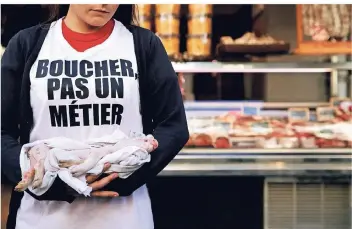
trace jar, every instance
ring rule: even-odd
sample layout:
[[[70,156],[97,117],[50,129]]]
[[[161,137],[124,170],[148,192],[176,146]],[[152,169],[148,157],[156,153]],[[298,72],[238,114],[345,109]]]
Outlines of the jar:
[[[187,38],[187,54],[191,56],[210,56],[211,54],[211,36],[208,34],[202,34],[200,35],[188,35]]]
[[[212,32],[212,18],[208,15],[199,15],[195,16],[190,16],[188,19],[188,34],[211,34]]]
[[[178,17],[174,15],[170,14],[159,14],[161,15],[157,15],[155,19],[155,30],[157,33],[164,34],[179,34],[180,25],[180,21]]]
[[[143,15],[150,16],[151,14],[151,4],[139,4],[137,5],[138,15]]]
[[[156,15],[161,14],[173,14],[179,16],[180,12],[180,4],[156,4]]]
[[[190,15],[208,15],[212,14],[213,9],[212,4],[189,4],[188,6],[188,10]]]
[[[158,34],[159,37],[163,44],[164,48],[165,48],[167,53],[169,56],[179,54],[180,50],[179,52],[180,43],[180,39],[179,35],[171,34]]]
[[[151,20],[151,18],[147,16],[143,15],[139,15],[139,26],[149,30],[151,30],[152,25]]]

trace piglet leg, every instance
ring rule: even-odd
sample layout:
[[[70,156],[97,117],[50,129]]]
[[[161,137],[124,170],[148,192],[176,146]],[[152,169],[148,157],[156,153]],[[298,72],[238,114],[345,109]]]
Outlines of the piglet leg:
[[[34,180],[33,178],[32,187],[34,189],[39,188],[42,184],[45,172],[44,163],[44,159],[40,159],[42,160],[39,160],[35,167],[34,166],[35,171]]]
[[[70,170],[74,177],[78,177],[85,174],[90,170],[96,166],[96,165],[104,156],[109,154],[113,152],[113,150],[111,146],[104,146],[106,147],[98,148],[92,148],[90,154],[89,152],[89,156],[85,159],[83,163],[71,167]]]
[[[20,192],[22,192],[26,190],[32,182],[34,178],[35,174],[35,171],[33,167],[32,169],[31,169],[23,175],[23,179],[19,182],[15,188],[15,191]]]
[[[23,175],[23,179],[19,182],[15,188],[15,190],[21,192],[25,190],[34,182],[33,188],[35,188],[39,187],[42,183],[45,171],[44,170],[44,161],[48,152],[50,148],[46,145],[43,143],[35,146],[34,146],[26,152],[28,157],[30,161],[30,165],[31,169]]]
[[[83,160],[77,160],[79,161],[71,160],[60,160],[59,163],[59,167],[62,168],[69,168],[73,166],[82,164],[85,161]]]
[[[35,189],[41,186],[44,176],[45,173],[44,162],[48,152],[50,149],[46,144],[42,143],[31,148],[27,153],[28,156],[30,160],[31,166],[32,167],[34,167],[35,174],[32,183],[32,188]],[[31,164],[34,163],[34,166]]]

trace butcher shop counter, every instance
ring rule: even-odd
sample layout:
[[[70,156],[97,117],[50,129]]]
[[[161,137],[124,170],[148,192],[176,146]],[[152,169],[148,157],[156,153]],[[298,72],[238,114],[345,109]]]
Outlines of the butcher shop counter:
[[[190,133],[190,139],[187,145],[165,169],[160,175],[165,176],[238,176],[292,177],[342,177],[349,178],[352,171],[352,156],[351,141],[336,141],[343,144],[343,148],[328,138],[336,138],[338,132],[330,127],[329,121],[316,121],[323,118],[327,107],[333,111],[340,108],[333,107],[333,100],[328,103],[282,103],[246,102],[185,102],[186,111]],[[257,135],[268,136],[288,136],[288,142],[284,141],[283,145],[271,145],[265,139],[263,145],[255,143],[256,147],[248,146],[253,139],[257,139]],[[309,133],[299,127],[300,123],[296,126],[295,122],[288,121],[286,117],[297,118],[293,121],[301,121],[304,125],[322,126],[321,130]],[[351,128],[350,122],[339,121],[337,114],[328,117],[339,125],[349,124],[340,128],[345,130]],[[302,108],[304,116],[298,115],[289,111],[290,107]],[[225,141],[226,145],[217,144],[217,138]],[[350,131],[343,131],[345,136],[350,135]],[[325,110],[318,110],[321,106]],[[206,144],[210,147],[201,147]],[[335,134],[329,136],[330,132]],[[347,119],[351,119],[349,114]],[[305,119],[307,114],[309,118]]]
[[[183,149],[176,157],[163,171],[160,175],[165,176],[235,176],[263,176],[270,177],[274,176],[283,177],[290,176],[329,177],[334,178],[341,177],[350,178],[352,170],[352,153],[351,149],[202,149],[199,148],[195,149]]]

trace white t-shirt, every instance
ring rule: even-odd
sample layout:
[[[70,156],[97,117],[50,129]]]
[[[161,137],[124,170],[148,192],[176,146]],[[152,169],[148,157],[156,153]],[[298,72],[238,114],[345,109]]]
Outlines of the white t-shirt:
[[[62,35],[62,20],[60,19],[52,24],[38,56],[30,71],[30,79],[31,83],[30,96],[34,119],[34,126],[30,135],[30,141],[62,136],[78,140],[99,137],[113,132],[115,128],[119,128],[127,134],[131,131],[142,132],[142,121],[140,113],[140,106],[139,89],[137,74],[138,73],[132,33],[119,22],[115,20],[115,25],[112,33],[106,41],[83,52],[78,52],[72,48]],[[59,201],[37,201],[26,192],[23,198],[17,214],[16,229],[149,229],[154,228],[150,199],[146,186],[142,186],[129,197],[107,198],[78,198],[71,204]]]

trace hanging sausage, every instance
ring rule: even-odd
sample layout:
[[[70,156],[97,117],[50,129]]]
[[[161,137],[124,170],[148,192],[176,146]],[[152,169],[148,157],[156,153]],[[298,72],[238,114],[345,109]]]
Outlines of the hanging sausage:
[[[302,5],[297,5],[297,48],[296,53],[305,54],[351,54],[351,32],[352,24],[351,22],[352,6],[348,4],[304,4]]]
[[[185,59],[192,60],[203,60],[210,59],[211,55],[211,46],[212,24],[212,5],[208,4],[188,4],[188,11],[189,12],[188,19],[188,24],[187,47],[187,51],[184,55]]]
[[[346,40],[351,30],[351,6],[344,4],[306,4],[302,5],[303,27],[304,35],[308,36],[312,38],[312,40],[321,41],[332,39],[339,40]]]
[[[138,13],[139,25],[144,28],[151,30],[152,29],[151,22],[151,5],[149,4],[138,4],[137,7],[138,10],[137,11]]]
[[[165,48],[168,55],[171,60],[179,60],[180,58],[180,4],[157,4],[155,10],[155,32],[160,38]]]

